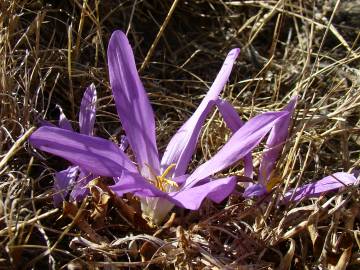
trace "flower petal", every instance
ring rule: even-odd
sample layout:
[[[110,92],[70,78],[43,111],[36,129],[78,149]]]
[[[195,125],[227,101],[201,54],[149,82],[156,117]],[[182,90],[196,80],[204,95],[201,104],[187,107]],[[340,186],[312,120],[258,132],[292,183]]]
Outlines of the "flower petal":
[[[55,193],[53,197],[55,207],[59,207],[60,205],[65,199],[68,193],[70,184],[73,183],[77,176],[78,172],[78,166],[71,166],[66,169],[62,171],[58,172],[55,173],[54,186]]]
[[[79,121],[80,133],[88,135],[93,135],[93,131],[96,115],[96,106],[97,96],[96,89],[94,84],[92,84],[85,90],[81,103],[79,117]]]
[[[240,128],[244,125],[244,122],[242,121],[234,107],[225,100],[224,100],[219,99],[216,103],[220,113],[223,117],[226,124],[230,130],[234,133]],[[252,154],[250,153],[244,157],[244,176],[251,178],[253,177],[253,165]],[[247,185],[245,182],[245,187],[247,187]]]
[[[175,163],[176,165],[173,173],[174,177],[186,174],[187,166],[195,149],[198,137],[201,130],[202,126],[215,103],[210,99],[202,110],[201,113],[194,117],[195,114],[180,128],[172,138],[165,151],[163,156],[161,166],[163,172],[170,164]]]
[[[155,187],[155,185],[138,173],[131,173],[124,171],[121,176],[114,179],[116,183],[109,187],[120,196],[126,193],[132,193],[139,196],[146,197],[166,197],[167,192],[164,192]],[[185,182],[188,175],[183,175],[171,179],[179,185]]]
[[[63,112],[62,108],[58,105],[57,104],[57,108],[58,108],[60,112],[59,119],[59,123],[58,123],[60,128],[65,129],[71,131],[73,131],[72,125]]]
[[[218,108],[220,113],[223,117],[225,122],[229,129],[233,132],[235,132],[244,125],[244,121],[240,118],[237,112],[233,106],[228,102],[226,100],[220,99],[216,101],[216,104]]]
[[[234,63],[239,53],[240,49],[234,49],[229,52],[223,64],[223,65],[210,89],[194,113],[183,125],[171,139],[166,149],[161,162],[161,166],[163,169],[167,168],[170,164],[175,163],[176,165],[174,175],[177,176],[185,174],[189,162],[195,149],[197,140],[203,124],[213,105],[214,104],[209,102],[216,100],[228,80]]]
[[[294,201],[298,201],[305,198],[313,197],[317,197],[324,193],[329,191],[336,190],[342,187],[353,185],[355,184],[357,180],[353,174],[342,172],[337,172],[320,180],[313,183],[307,184],[303,186],[296,189],[293,189],[289,191],[284,195],[283,202]]]
[[[158,189],[151,183],[141,175],[138,173],[132,173],[124,171],[115,184],[109,187],[119,196],[121,196],[126,193],[132,193],[135,195],[143,197],[166,197],[166,193]]]
[[[209,160],[197,168],[186,181],[186,186],[189,187],[196,185],[201,180],[230,166],[250,153],[261,141],[271,129],[278,119],[289,113],[287,112],[266,112],[251,119],[240,128],[217,153]]]
[[[41,150],[48,152],[66,159],[72,163],[78,165],[83,169],[97,175],[114,177],[121,175],[122,171],[125,170],[136,172],[137,170],[135,166],[118,146],[111,142],[102,138],[89,136],[59,128],[46,126],[38,129],[30,136],[29,140],[32,145]]]
[[[193,210],[197,210],[201,205],[202,201],[207,197],[218,204],[232,193],[236,185],[236,177],[234,176],[229,177],[218,179],[208,182],[205,184],[190,188],[181,190],[177,192],[173,192],[169,193],[169,198],[170,196],[172,202],[178,206],[189,209]]]
[[[287,138],[291,117],[294,111],[297,101],[298,96],[294,96],[290,101],[283,111],[289,112],[288,114],[282,117],[282,119],[277,122],[272,129],[268,137],[265,148],[260,165],[259,170],[259,183],[265,186],[276,163],[276,161],[283,148],[283,146]]]
[[[119,148],[123,151],[125,152],[127,149],[129,145],[129,143],[127,137],[124,135],[122,135],[120,141]]]
[[[139,174],[129,173],[126,172],[116,184],[110,187],[119,197],[126,193],[130,193],[142,197],[156,197],[165,199],[181,207],[194,210],[198,209],[205,197],[209,197],[212,200],[218,203],[227,197],[234,190],[236,183],[236,177],[229,177],[218,179],[208,182],[205,184],[187,189],[183,189],[176,192],[167,193],[163,192],[150,183]]]
[[[268,192],[266,188],[266,187],[261,184],[257,183],[258,184],[252,184],[247,187],[244,192],[243,195],[245,198],[257,197],[262,196],[267,194]]]
[[[156,224],[160,224],[164,218],[172,208],[174,204],[168,200],[168,194],[158,189],[151,183],[146,179],[139,174],[133,173],[124,172],[122,176],[118,178],[116,184],[109,187],[119,196],[121,196],[126,193],[131,193],[135,195],[140,197],[141,207],[143,215],[151,219],[152,222]]]
[[[93,174],[85,172],[86,171],[80,170],[80,173],[74,186],[70,194],[70,200],[73,201],[80,201],[84,199],[85,197],[89,192],[89,190],[87,186],[89,182],[93,180],[95,178]]]
[[[143,86],[140,80],[136,67],[133,53],[126,35],[120,31],[115,31],[111,37],[108,48],[108,56],[109,74],[111,86],[118,114],[130,145],[135,155],[137,162],[141,169],[149,170],[146,165],[147,163],[155,172],[159,173],[159,161],[156,143],[155,130],[154,114]]]
[[[177,176],[173,178],[171,179],[179,185],[183,184],[189,176],[189,174],[184,174],[186,175]]]
[[[147,218],[149,218],[153,224],[161,224],[164,219],[172,209],[174,207],[174,203],[169,200],[168,199],[168,195],[164,193],[164,198],[162,197],[150,197],[140,198],[142,214]]]

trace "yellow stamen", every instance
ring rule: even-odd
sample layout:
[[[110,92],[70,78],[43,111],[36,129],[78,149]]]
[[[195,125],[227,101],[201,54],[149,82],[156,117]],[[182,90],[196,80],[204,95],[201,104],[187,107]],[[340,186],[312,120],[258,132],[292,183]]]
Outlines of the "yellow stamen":
[[[177,183],[175,181],[164,178],[163,181],[167,184],[173,187],[179,187]]]
[[[177,164],[173,163],[168,166],[160,177],[161,178],[165,178],[167,175],[176,165]]]
[[[177,164],[173,163],[168,166],[160,176],[156,176],[156,175],[153,169],[147,164],[146,165],[149,169],[151,174],[152,174],[155,179],[155,181],[152,180],[151,182],[156,182],[154,183],[157,188],[162,191],[165,191],[166,185],[168,185],[174,187],[178,187],[178,184],[174,181],[170,179],[165,178],[176,165]]]
[[[163,191],[165,191],[165,185],[169,185],[173,187],[178,187],[178,184],[172,180],[166,178],[166,177],[169,173],[169,172],[177,165],[173,163],[168,166],[162,174],[161,176],[157,176],[156,179],[156,184],[157,188]]]

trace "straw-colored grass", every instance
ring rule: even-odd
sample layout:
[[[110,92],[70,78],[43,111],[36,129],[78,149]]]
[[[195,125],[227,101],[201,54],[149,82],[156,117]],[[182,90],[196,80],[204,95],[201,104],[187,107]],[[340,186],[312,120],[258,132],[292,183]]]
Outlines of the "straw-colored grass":
[[[360,12],[358,0],[348,1],[221,1],[215,0],[181,1],[142,0],[132,1],[47,1],[11,0],[1,2],[0,26],[0,269],[116,269],[120,268],[151,269],[358,269],[360,263],[359,196],[358,186],[314,199],[279,207],[275,204],[276,196],[297,185],[319,179],[333,172],[349,170],[360,167],[360,51],[359,46]],[[281,109],[293,94],[301,97],[292,124],[291,133],[275,171],[282,180],[267,203],[242,198],[240,183],[237,192],[219,206],[206,200],[199,211],[175,210],[162,227],[151,228],[143,221],[133,198],[117,198],[103,185],[103,195],[96,191],[79,205],[65,204],[62,210],[52,206],[53,172],[67,167],[65,160],[34,150],[25,140],[41,118],[56,122],[58,112],[55,106],[60,105],[71,120],[76,123],[82,92],[91,82],[95,83],[100,97],[97,108],[96,135],[117,140],[122,133],[110,92],[106,61],[106,48],[111,32],[117,29],[125,30],[133,46],[140,73],[156,115],[158,144],[162,151],[175,131],[193,112],[210,86],[226,54],[231,48],[241,47],[241,54],[222,96],[234,105],[244,121],[262,112]],[[216,110],[205,125],[191,167],[208,159],[224,144],[231,134]],[[242,174],[242,167],[240,163],[225,173]],[[253,153],[256,165],[261,157],[261,147]]]

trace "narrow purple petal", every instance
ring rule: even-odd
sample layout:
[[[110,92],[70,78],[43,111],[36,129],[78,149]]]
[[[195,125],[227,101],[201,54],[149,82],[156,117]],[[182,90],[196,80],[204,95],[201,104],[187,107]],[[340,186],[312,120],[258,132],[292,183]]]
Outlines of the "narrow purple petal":
[[[69,161],[74,164],[78,165],[83,169],[97,175],[114,177],[121,175],[122,171],[125,170],[136,172],[137,170],[135,166],[118,146],[111,142],[102,138],[89,136],[54,127],[41,127],[32,134],[29,139],[30,143],[35,147],[41,150],[61,157]]]
[[[218,108],[220,113],[223,117],[225,122],[229,129],[233,132],[235,132],[244,125],[244,121],[242,121],[234,107],[228,102],[226,100],[220,99],[216,101],[216,104]]]
[[[268,137],[265,148],[260,165],[259,170],[259,183],[265,186],[273,170],[277,160],[283,148],[285,142],[288,136],[289,127],[290,123],[297,101],[298,96],[294,96],[290,101],[283,111],[289,112],[288,114],[282,117],[282,119],[277,122],[272,129]]]
[[[57,108],[58,108],[60,112],[59,119],[59,123],[58,123],[60,128],[65,129],[71,131],[73,131],[72,125],[63,112],[62,108],[58,105],[57,104]]]
[[[135,154],[137,162],[141,169],[147,168],[146,164],[152,167],[153,170],[158,173],[160,168],[157,148],[156,144],[155,129],[154,114],[143,86],[140,80],[136,67],[133,53],[126,35],[120,31],[115,31],[111,37],[108,48],[108,56],[109,74],[111,86],[118,114],[123,127],[132,149]]]
[[[85,90],[81,103],[79,117],[79,121],[80,133],[87,135],[93,135],[93,131],[96,115],[96,106],[97,96],[96,89],[94,84],[92,84]]]
[[[247,187],[244,192],[243,195],[245,198],[249,198],[262,196],[267,194],[268,192],[265,186],[261,185],[263,184],[252,184]]]
[[[54,189],[55,193],[53,197],[55,207],[59,207],[60,205],[65,199],[69,191],[69,184],[70,186],[72,182],[73,183],[77,176],[78,170],[78,166],[71,166],[66,169],[62,171],[58,172],[55,173],[54,185]]]
[[[236,184],[236,177],[228,177],[214,180],[202,185],[195,187],[178,191],[177,192],[165,193],[158,189],[139,174],[129,173],[125,173],[115,185],[109,187],[119,196],[121,196],[126,193],[131,193],[140,197],[156,197],[165,199],[181,207],[194,210],[198,209],[200,206],[202,201],[207,197],[215,202],[219,203],[232,193]]]
[[[229,52],[226,58],[221,69],[218,74],[213,84],[195,112],[183,125],[172,138],[168,145],[162,158],[161,165],[163,169],[167,168],[171,163],[176,163],[175,174],[177,176],[185,174],[189,162],[195,149],[197,140],[203,124],[213,105],[211,102],[217,100],[229,77],[234,63],[239,53],[240,49],[234,49]]]
[[[147,197],[164,197],[166,193],[161,191],[156,188],[154,184],[149,182],[149,180],[145,178],[141,175],[137,173],[124,172],[121,176],[114,179],[116,183],[110,187],[120,196],[126,193],[133,193],[140,196]],[[172,181],[176,182],[179,185],[183,184],[187,179],[188,175],[184,175],[173,178]]]
[[[234,133],[240,128],[244,125],[244,122],[242,121],[234,107],[231,105],[225,100],[218,100],[216,103],[219,110],[219,111],[223,117],[226,124],[230,130]],[[244,157],[244,176],[251,178],[253,177],[253,165],[252,154],[250,153]],[[246,183],[245,186],[247,186]]]
[[[73,201],[80,201],[84,199],[89,193],[89,190],[87,186],[89,182],[93,180],[96,177],[90,173],[85,172],[82,170],[80,170],[80,173],[74,186],[70,194],[70,200]]]
[[[200,114],[195,119],[194,115],[180,128],[172,138],[165,151],[162,160],[162,170],[165,170],[170,164],[175,163],[176,165],[173,175],[176,176],[182,175],[186,173],[187,166],[195,149],[197,140],[203,124],[215,103],[211,99],[202,110]]]
[[[186,175],[179,176],[173,177],[175,178],[171,179],[179,185],[183,184],[189,176],[189,174],[184,174]]]
[[[119,146],[121,150],[125,152],[127,149],[129,145],[129,142],[126,136],[124,135],[121,136],[120,144]]]
[[[222,201],[232,193],[236,185],[236,177],[232,176],[233,177],[228,177],[214,180],[202,185],[186,189],[183,189],[177,192],[168,193],[170,198],[172,202],[178,206],[192,210],[196,210],[200,207],[202,202],[206,197],[215,202],[219,203]]]
[[[305,198],[316,197],[320,196],[324,193],[331,191],[336,190],[343,187],[353,185],[358,181],[353,174],[342,172],[337,172],[320,180],[289,191],[284,195],[283,202],[294,201],[298,201]]]
[[[186,181],[186,186],[190,187],[195,185],[201,180],[230,166],[250,153],[261,141],[271,129],[278,119],[289,113],[287,112],[267,112],[269,113],[264,113],[255,117],[250,120],[232,136],[224,146],[209,160],[197,168]]]
[[[125,172],[121,175],[116,183],[110,187],[119,197],[126,193],[132,193],[135,195],[143,197],[167,197],[166,193],[159,190],[155,186],[142,176],[137,173],[130,173],[123,171]]]

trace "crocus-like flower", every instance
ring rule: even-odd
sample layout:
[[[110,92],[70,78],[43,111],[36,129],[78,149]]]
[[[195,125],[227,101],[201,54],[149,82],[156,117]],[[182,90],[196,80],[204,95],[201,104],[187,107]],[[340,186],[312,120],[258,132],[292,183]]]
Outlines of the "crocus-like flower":
[[[306,184],[298,188],[290,190],[284,194],[283,202],[295,201],[299,201],[306,198],[317,197],[327,192],[337,190],[344,187],[354,185],[357,181],[357,179],[353,173],[338,172],[319,180],[312,183]]]
[[[288,131],[291,118],[295,108],[298,96],[294,96],[284,110],[289,113],[280,118],[275,124],[272,129],[267,140],[261,163],[260,163],[258,180],[260,181],[256,184],[250,184],[245,188],[244,197],[259,197],[270,193],[273,187],[277,184],[280,179],[276,177],[271,177],[271,174],[276,164],[277,159],[282,150],[288,136]],[[342,172],[337,172],[320,180],[302,186],[295,189],[292,189],[285,193],[282,199],[283,202],[294,201],[298,201],[302,199],[319,196],[327,192],[335,190],[347,186],[355,184],[357,179],[353,174]],[[239,117],[234,114],[231,117],[233,122]]]
[[[30,136],[30,142],[40,149],[62,157],[96,175],[114,177],[116,183],[110,188],[120,196],[130,192],[140,197],[143,214],[151,219],[152,223],[160,223],[174,205],[190,209],[198,209],[201,203],[206,197],[216,202],[220,202],[232,192],[236,184],[236,176],[231,176],[213,180],[211,176],[244,158],[246,174],[252,175],[251,152],[274,126],[280,120],[289,113],[289,111],[264,113],[253,118],[243,125],[241,121],[235,118],[236,111],[226,102],[219,99],[219,95],[229,77],[233,64],[239,52],[239,48],[230,51],[221,69],[209,91],[193,114],[176,133],[170,141],[160,161],[156,144],[154,115],[151,106],[136,69],[133,53],[124,32],[115,31],[110,40],[108,50],[108,58],[110,81],[118,114],[136,161],[137,167],[121,149],[111,142],[100,138],[88,136],[53,127],[42,127]],[[237,130],[219,152],[189,175],[186,174],[188,165],[196,146],[196,143],[204,121],[214,105],[218,106],[230,128]]]
[[[85,196],[87,191],[86,187],[87,183],[93,179],[93,177],[90,173],[76,165],[73,165],[64,170],[55,173],[54,188],[55,193],[53,197],[55,206],[58,206],[64,199],[68,193],[69,186],[75,185],[70,194],[70,200],[81,200]],[[92,136],[93,134],[93,130],[96,114],[96,103],[97,97],[95,85],[91,84],[85,91],[80,105],[79,124],[80,133]],[[73,131],[71,124],[68,120],[60,107],[59,108],[60,112],[59,123],[59,127],[66,130]],[[52,124],[44,122],[45,127]]]
[[[351,173],[342,172],[338,172],[331,175],[325,177],[320,180],[307,184],[301,186],[297,188],[288,190],[281,199],[281,202],[286,203],[292,201],[299,201],[303,199],[310,198],[318,197],[328,192],[337,190],[344,187],[353,185],[357,183],[357,178]],[[263,196],[269,193],[276,182],[270,181],[268,185],[265,187],[260,184],[251,185],[246,190],[244,194],[245,197],[258,197]]]
[[[282,150],[288,136],[290,122],[295,108],[298,97],[294,96],[290,101],[283,111],[288,113],[283,116],[272,128],[267,140],[262,158],[259,169],[258,182],[257,184],[251,184],[246,187],[244,194],[245,197],[251,197],[264,195],[271,191],[276,183],[275,178],[271,178],[271,174],[276,164],[278,157]]]

